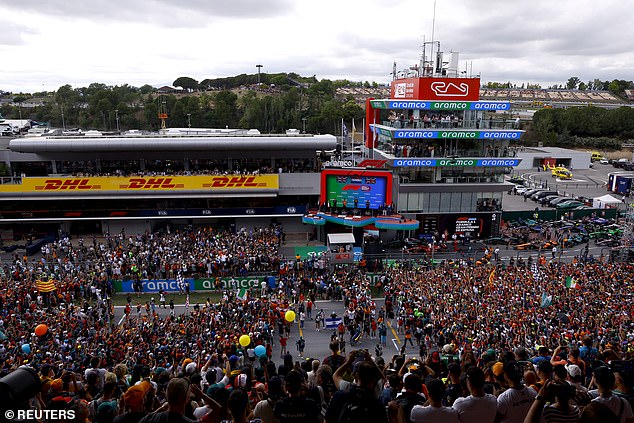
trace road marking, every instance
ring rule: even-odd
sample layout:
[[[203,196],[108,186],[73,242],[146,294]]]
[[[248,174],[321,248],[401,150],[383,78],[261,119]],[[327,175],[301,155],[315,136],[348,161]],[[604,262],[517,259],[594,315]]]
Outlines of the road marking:
[[[398,346],[396,341],[397,341],[396,339],[392,338],[392,342],[397,352],[400,352],[400,350]]]
[[[400,339],[397,334],[393,327],[392,326],[390,321],[388,319],[387,324],[387,325],[390,329],[397,342],[400,344],[401,343]]]
[[[303,330],[299,321],[296,323],[298,324],[299,332],[300,337],[303,337]]]

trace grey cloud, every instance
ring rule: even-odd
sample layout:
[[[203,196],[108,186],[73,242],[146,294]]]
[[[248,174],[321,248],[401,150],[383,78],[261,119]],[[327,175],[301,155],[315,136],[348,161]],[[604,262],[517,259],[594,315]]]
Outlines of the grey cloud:
[[[5,0],[0,0],[0,5],[12,9],[60,16],[67,18],[102,19],[111,19],[119,21],[132,21],[161,23],[169,27],[178,26],[200,26],[208,24],[210,19],[219,18],[231,18],[254,19],[269,18],[282,16],[292,11],[294,3],[290,0],[233,0],[229,1],[213,0],[181,0],[177,2],[170,0],[130,0],[126,1],[118,0],[49,0],[44,4],[39,0],[23,0],[19,2],[12,2]]]
[[[0,28],[3,28],[0,32],[0,45],[11,46],[18,46],[26,43],[23,36],[30,33],[33,33],[33,31],[27,27],[20,25],[8,20],[0,19]]]

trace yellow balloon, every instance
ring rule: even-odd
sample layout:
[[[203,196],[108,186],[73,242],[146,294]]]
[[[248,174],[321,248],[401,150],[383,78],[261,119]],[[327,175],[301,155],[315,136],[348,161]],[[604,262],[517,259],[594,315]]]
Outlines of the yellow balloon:
[[[290,310],[289,310],[285,313],[285,317],[286,321],[291,322],[293,322],[294,321],[296,316],[294,311]]]
[[[251,342],[250,336],[245,334],[241,336],[240,335],[239,341],[240,345],[244,347],[247,347]]]

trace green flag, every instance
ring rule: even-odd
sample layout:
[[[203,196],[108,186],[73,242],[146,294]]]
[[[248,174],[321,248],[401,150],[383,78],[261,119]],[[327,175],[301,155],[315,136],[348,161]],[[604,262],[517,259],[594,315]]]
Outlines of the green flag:
[[[573,277],[569,276],[565,278],[565,281],[566,287],[570,288],[574,288],[573,289],[578,287],[577,282]]]
[[[247,298],[247,289],[245,288],[241,288],[236,295],[238,299],[242,300],[246,300]]]
[[[552,296],[547,294],[545,291],[542,295],[541,300],[541,307],[544,308],[549,306],[552,305]]]

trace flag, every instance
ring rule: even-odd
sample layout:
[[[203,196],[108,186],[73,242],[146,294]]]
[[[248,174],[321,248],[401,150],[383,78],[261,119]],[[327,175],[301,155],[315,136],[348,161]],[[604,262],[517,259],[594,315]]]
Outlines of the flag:
[[[325,321],[325,328],[328,329],[333,329],[337,328],[340,323],[342,323],[343,319],[341,318],[326,318]]]
[[[187,295],[185,305],[185,311],[187,312],[190,305],[190,299],[189,295]]]
[[[354,119],[352,119],[352,126],[351,124],[352,129],[352,133],[353,139],[356,131],[356,128]]]
[[[565,284],[567,288],[573,288],[573,289],[578,287],[577,282],[573,277],[569,276],[565,278]]]
[[[37,288],[39,291],[44,293],[51,292],[57,289],[54,283],[53,279],[49,279],[48,281],[36,280],[36,284]]]
[[[343,137],[347,137],[348,135],[348,129],[345,123],[342,123],[342,133]]]
[[[241,300],[245,301],[247,298],[247,289],[245,288],[241,288],[237,294],[236,297]]]
[[[549,306],[552,305],[552,296],[547,294],[545,291],[542,295],[541,300],[541,307],[544,308]]]
[[[489,285],[492,285],[495,278],[495,267],[491,272],[488,278]]]
[[[535,281],[539,281],[540,277],[539,269],[537,263],[532,263],[531,268],[533,275]]]

